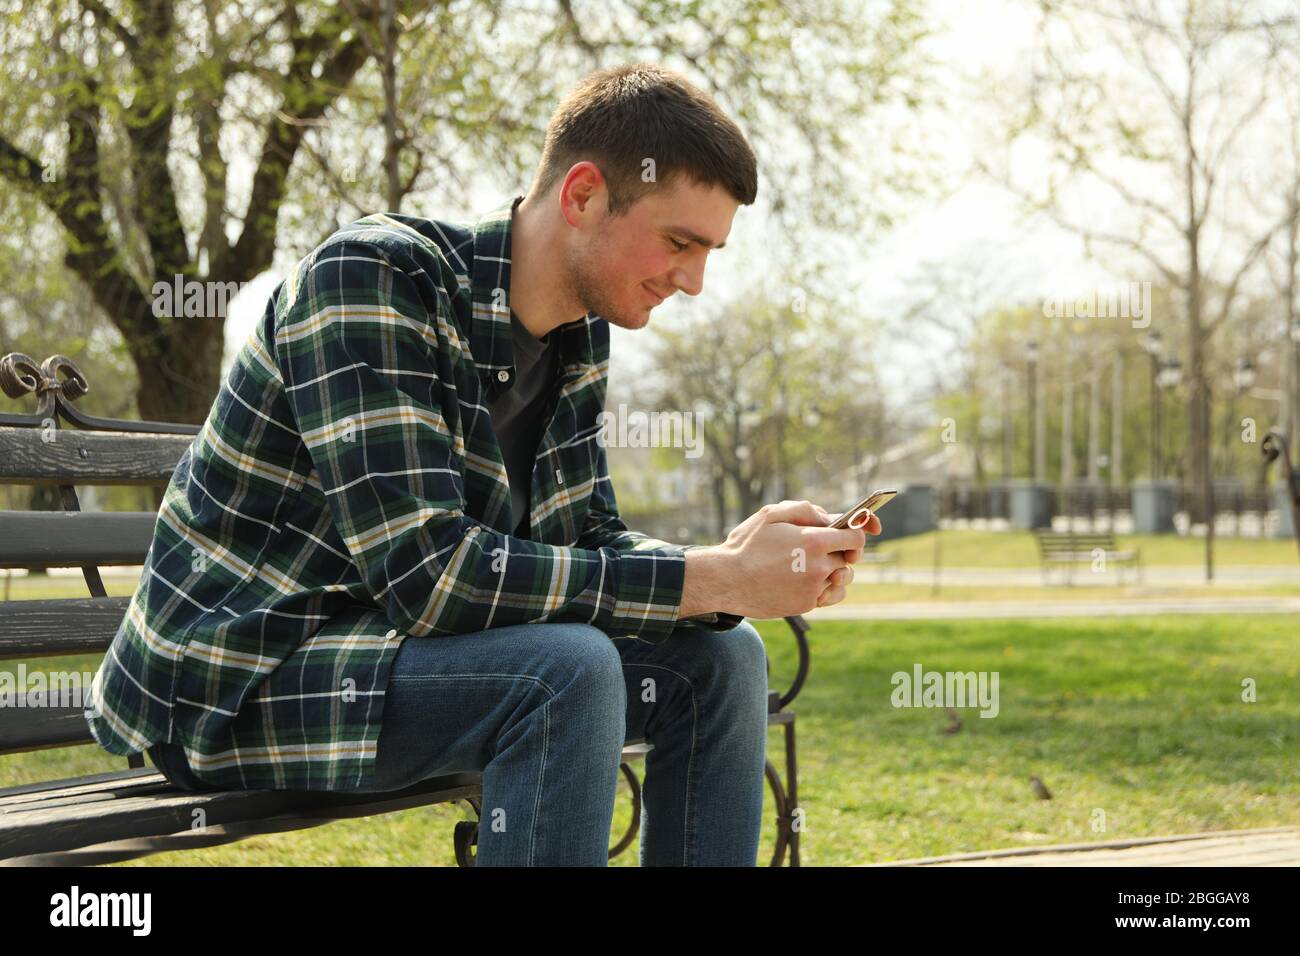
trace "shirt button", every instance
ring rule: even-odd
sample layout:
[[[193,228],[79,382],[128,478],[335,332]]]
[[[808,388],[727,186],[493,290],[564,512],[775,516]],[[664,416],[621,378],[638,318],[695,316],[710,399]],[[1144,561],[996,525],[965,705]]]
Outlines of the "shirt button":
[[[391,629],[385,636],[385,640],[392,640],[397,639],[398,633],[395,629]]]
[[[556,481],[558,485],[563,485],[564,481],[563,476],[561,470],[557,468],[555,472]]]
[[[500,382],[507,382],[509,379],[509,371],[502,369],[497,373],[497,377]]]

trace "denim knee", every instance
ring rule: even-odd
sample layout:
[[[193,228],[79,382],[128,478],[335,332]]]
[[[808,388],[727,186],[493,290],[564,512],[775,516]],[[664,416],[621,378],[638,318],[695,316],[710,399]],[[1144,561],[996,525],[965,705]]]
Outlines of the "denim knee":
[[[767,681],[767,659],[765,645],[757,629],[747,620],[743,620],[735,627],[727,631],[714,631],[701,628],[701,638],[710,644],[706,657],[713,666],[713,673],[724,675],[730,683],[748,679],[766,691]]]
[[[558,692],[565,688],[608,700],[610,708],[621,714],[625,705],[626,692],[621,656],[615,644],[604,631],[592,625],[581,623],[554,625],[563,629],[559,636],[550,640],[548,648],[548,665],[545,679],[553,691]]]

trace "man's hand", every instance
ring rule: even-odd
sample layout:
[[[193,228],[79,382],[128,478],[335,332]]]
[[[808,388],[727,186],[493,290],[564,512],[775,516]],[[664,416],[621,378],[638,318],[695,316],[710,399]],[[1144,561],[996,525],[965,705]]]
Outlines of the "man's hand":
[[[860,559],[867,531],[879,534],[879,519],[873,515],[863,529],[829,529],[834,517],[809,501],[788,501],[765,506],[735,527],[722,545],[688,551],[686,583],[680,615],[684,617],[714,609],[757,618],[786,617],[842,601],[853,578],[852,563]]]
[[[845,567],[835,571],[829,580],[827,587],[818,603],[819,607],[832,605],[841,601],[846,597],[848,584],[852,582],[854,575],[853,565],[861,560],[863,551],[861,547],[844,551]],[[882,530],[880,519],[871,512],[867,511],[867,522],[859,527],[867,534],[879,535]],[[843,513],[828,514],[818,506],[816,510],[826,517],[826,525],[833,524]]]
[[[862,548],[846,549],[842,554],[846,565],[835,570],[828,579],[817,606],[828,606],[842,601],[847,596],[847,586],[854,578],[853,565],[860,561],[863,553]],[[843,513],[830,514],[818,505],[813,504],[812,508],[816,515],[823,520],[816,522],[806,522],[804,512],[797,511],[788,520],[796,524],[814,524],[814,526],[828,526],[834,523]],[[880,519],[869,511],[866,511],[868,521],[859,527],[865,532],[874,535],[880,534],[882,529]],[[809,502],[800,502],[786,501],[782,505],[812,504]]]

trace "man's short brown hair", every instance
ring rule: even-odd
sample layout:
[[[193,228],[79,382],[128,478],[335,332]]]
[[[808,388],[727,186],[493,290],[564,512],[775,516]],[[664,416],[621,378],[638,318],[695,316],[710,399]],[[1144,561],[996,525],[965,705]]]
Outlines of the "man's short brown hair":
[[[622,215],[648,193],[670,186],[683,176],[700,186],[719,185],[744,206],[754,203],[757,189],[756,157],[742,132],[710,97],[677,72],[648,62],[597,70],[583,78],[558,106],[548,127],[536,181],[536,193],[545,195],[579,161],[595,162],[607,182],[610,215]]]

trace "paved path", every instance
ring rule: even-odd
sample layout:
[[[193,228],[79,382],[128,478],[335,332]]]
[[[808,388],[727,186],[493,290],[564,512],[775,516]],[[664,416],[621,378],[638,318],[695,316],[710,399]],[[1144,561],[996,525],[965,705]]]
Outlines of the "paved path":
[[[1060,618],[1137,616],[1154,615],[1259,614],[1300,613],[1300,598],[1276,597],[1235,597],[1140,599],[1108,599],[1103,602],[1084,599],[1076,600],[974,601],[884,602],[878,604],[844,603],[811,611],[803,616],[813,625],[820,620],[886,620],[996,618]]]
[[[1126,570],[1119,575],[1114,568],[1102,573],[1093,573],[1087,565],[1072,568],[1072,583],[1083,592],[1088,586],[1128,584],[1138,587],[1165,586],[1195,586],[1205,584],[1204,568],[1199,566],[1156,566],[1144,568],[1141,582],[1136,582],[1133,572]],[[958,586],[962,585],[1043,586],[1045,577],[1039,568],[1004,568],[940,567],[940,585]],[[1294,565],[1249,567],[1240,565],[1216,567],[1213,585],[1228,587],[1263,587],[1275,585],[1300,585],[1300,562]],[[877,566],[865,563],[855,567],[856,582],[873,583],[880,581],[932,586],[934,574],[932,567]],[[1046,583],[1055,586],[1066,585],[1062,569],[1051,569]]]
[[[1265,829],[1226,831],[1100,842],[985,851],[874,864],[868,866],[1105,866],[1300,866],[1300,827],[1279,827]]]

